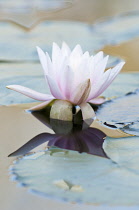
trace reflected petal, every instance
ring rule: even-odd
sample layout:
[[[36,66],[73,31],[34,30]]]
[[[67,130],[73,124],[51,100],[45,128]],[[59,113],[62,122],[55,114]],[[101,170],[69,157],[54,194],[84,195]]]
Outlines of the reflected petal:
[[[33,149],[46,142],[56,137],[55,136],[54,134],[46,133],[42,133],[38,135],[33,138],[25,144],[18,149],[12,153],[7,156],[9,157],[14,156],[23,155],[29,152]]]

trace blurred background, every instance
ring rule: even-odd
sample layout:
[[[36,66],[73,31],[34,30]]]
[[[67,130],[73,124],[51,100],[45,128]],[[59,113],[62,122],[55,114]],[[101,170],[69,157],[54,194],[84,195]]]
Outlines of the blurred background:
[[[132,84],[139,85],[139,77],[132,78],[131,72],[138,75],[139,67],[139,61],[138,57],[139,51],[139,0],[117,0],[113,1],[109,0],[29,0],[31,1],[23,0],[0,0],[0,104],[7,104],[31,102],[31,99],[26,99],[26,97],[5,89],[5,85],[18,84],[26,86],[42,92],[49,92],[49,90],[44,83],[43,74],[36,50],[36,46],[40,46],[45,51],[51,54],[52,43],[55,42],[60,45],[64,40],[72,48],[77,44],[81,44],[83,50],[86,50],[93,54],[101,50],[110,55],[109,66],[107,67],[112,67],[121,60],[125,60],[126,64],[121,72],[129,72],[130,74],[128,78],[132,79]],[[124,77],[122,77],[122,81],[124,82]]]

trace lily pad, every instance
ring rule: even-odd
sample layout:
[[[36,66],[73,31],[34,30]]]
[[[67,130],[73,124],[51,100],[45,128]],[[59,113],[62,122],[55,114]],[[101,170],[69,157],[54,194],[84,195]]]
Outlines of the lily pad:
[[[96,22],[96,24],[93,24],[92,27],[92,34],[99,34],[97,35],[103,34],[103,36],[107,45],[109,44],[114,45],[122,43],[139,36],[139,27],[138,29],[137,24],[139,21],[139,12],[137,11],[131,11],[133,12],[129,12],[125,13],[115,16],[103,19]]]
[[[121,205],[135,205],[139,204],[138,196],[139,190],[139,176],[126,168],[118,165],[108,159],[103,158],[85,154],[80,154],[77,152],[61,150],[50,155],[51,150],[44,153],[39,153],[26,156],[16,161],[12,168],[12,172],[16,178],[15,179],[21,184],[37,194],[52,198],[58,199],[64,201],[81,203],[96,204]]]
[[[116,139],[108,138],[107,136],[107,138],[103,145],[103,148],[106,153],[111,160],[118,164],[119,167],[127,169],[131,174],[135,174],[139,176],[139,163],[138,165],[139,159],[139,137],[122,138]]]
[[[82,45],[83,50],[87,50],[92,53],[101,49],[105,46],[111,44],[119,44],[121,43],[139,36],[138,24],[139,18],[139,12],[132,12],[128,13],[125,13],[121,15],[116,16],[104,19],[103,21],[98,21],[94,24],[92,26],[88,24],[70,21],[46,21],[42,23],[37,26],[30,32],[26,32],[15,27],[9,23],[1,23],[0,27],[1,33],[1,38],[0,47],[2,50],[0,53],[0,60],[1,60],[30,61],[38,60],[38,58],[35,47],[36,45],[41,47],[49,53],[51,53],[51,46],[54,41],[59,44],[63,41],[67,42],[70,47],[74,47],[77,43]],[[117,62],[116,56],[111,62],[111,64]]]
[[[88,24],[76,22],[68,21],[46,21],[42,23],[41,23],[30,32],[26,32],[21,29],[14,27],[12,24],[8,23],[1,23],[0,26],[1,34],[0,47],[3,51],[0,51],[0,60],[5,61],[37,61],[39,60],[36,49],[36,46],[39,46],[50,54],[51,54],[51,51],[52,43],[55,42],[60,45],[63,41],[67,42],[67,43],[71,48],[75,47],[76,44],[81,44],[82,47],[84,51],[90,51],[91,53],[95,51],[93,50],[101,49],[103,40],[102,41],[103,38],[96,35],[92,35]]]
[[[105,103],[101,106],[100,107],[97,112],[97,118],[103,121],[104,122],[114,125],[119,128],[126,132],[128,131],[128,133],[132,134],[139,135],[139,111],[138,107],[139,101],[139,90],[138,88],[135,92],[129,93],[124,96],[125,97],[120,97],[109,101]]]
[[[0,53],[0,60],[3,61],[39,61],[36,49],[36,46],[39,46],[50,54],[51,54],[51,48],[53,41],[60,45],[64,40],[72,48],[77,44],[81,44],[84,51],[88,51],[92,54],[101,49],[107,44],[102,36],[95,33],[93,34],[91,33],[89,24],[82,23],[69,21],[46,21],[36,26],[31,32],[26,32],[15,27],[11,24],[2,22],[0,26],[1,34],[0,46],[3,50]],[[114,66],[115,64],[119,63],[122,59],[114,56],[110,56],[108,67]]]

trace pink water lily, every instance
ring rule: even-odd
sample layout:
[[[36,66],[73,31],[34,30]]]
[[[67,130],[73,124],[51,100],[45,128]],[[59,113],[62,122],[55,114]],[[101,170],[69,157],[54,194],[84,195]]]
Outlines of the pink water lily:
[[[62,49],[57,44],[53,43],[52,56],[52,60],[49,56],[48,53],[44,53],[38,46],[37,49],[41,64],[44,71],[45,79],[49,86],[51,94],[46,94],[40,93],[23,86],[17,85],[11,85],[6,87],[13,90],[14,90],[34,99],[40,101],[44,102],[30,109],[31,110],[38,110],[42,109],[55,99],[59,99],[69,101],[74,105],[78,105],[82,107],[81,105],[87,102],[95,104],[101,104],[106,100],[102,97],[99,97],[113,81],[122,68],[125,62],[121,62],[113,68],[105,71],[108,60],[108,56],[104,57],[103,53],[102,51],[98,53],[94,56],[90,56],[88,52],[83,53],[80,45],[76,45],[72,52],[66,43],[62,43]]]

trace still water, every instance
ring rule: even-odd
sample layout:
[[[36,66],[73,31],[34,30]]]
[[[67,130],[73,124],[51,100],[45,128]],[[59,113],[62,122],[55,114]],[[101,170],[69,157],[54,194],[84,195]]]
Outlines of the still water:
[[[2,194],[2,210],[8,210],[15,209],[15,205],[22,208],[22,198],[25,198],[29,205],[30,195],[25,189],[25,193],[21,195],[21,189],[16,188],[15,183],[11,186],[11,182],[6,178],[8,173],[7,169],[11,163],[10,171],[12,179],[36,194],[48,198],[56,199],[68,202],[72,202],[87,204],[116,205],[120,206],[139,205],[138,197],[139,191],[139,170],[138,163],[139,153],[138,132],[139,128],[138,95],[138,91],[134,91],[139,87],[139,61],[138,56],[139,46],[139,5],[137,0],[109,1],[111,0],[70,0],[66,1],[62,0],[18,1],[14,0],[14,5],[8,0],[4,1],[0,0],[0,29],[1,33],[0,40],[0,71],[0,104],[9,106],[0,106],[1,120],[1,135],[2,149],[1,154],[2,170],[5,174],[2,178],[2,185],[4,190]],[[110,55],[110,61],[107,67],[112,67],[122,60],[127,61],[122,72],[104,94],[108,98],[119,97],[118,99],[114,99],[100,107],[95,107],[97,111],[97,117],[110,129],[120,129],[120,131],[130,134],[137,135],[126,138],[109,138],[104,132],[82,122],[78,123],[67,123],[55,122],[49,119],[44,113],[33,114],[24,112],[24,108],[29,108],[33,104],[24,104],[35,102],[33,100],[14,92],[10,92],[4,86],[11,84],[19,84],[36,90],[42,92],[50,93],[48,87],[44,83],[42,70],[39,62],[35,47],[39,46],[44,50],[51,54],[52,41],[60,45],[64,40],[72,48],[77,44],[81,44],[83,50],[87,50],[91,55],[101,50]],[[21,203],[17,204],[12,204],[17,198],[18,193]],[[9,202],[5,201],[5,197],[7,197],[7,188],[9,191]],[[37,196],[32,204],[31,209],[36,209],[35,203]],[[16,159],[12,164],[11,158]],[[14,205],[9,207],[8,203]],[[125,96],[129,91],[131,93]],[[15,106],[11,104],[20,104]],[[9,155],[8,159],[5,158]]]

